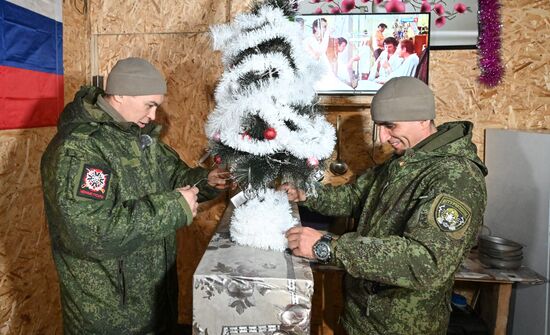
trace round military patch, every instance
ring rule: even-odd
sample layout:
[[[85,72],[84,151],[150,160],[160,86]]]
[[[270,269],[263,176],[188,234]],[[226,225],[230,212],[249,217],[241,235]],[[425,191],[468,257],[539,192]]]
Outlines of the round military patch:
[[[433,219],[440,230],[451,233],[456,232],[460,230],[470,222],[471,211],[467,205],[455,198],[447,195],[440,195],[435,200],[435,206],[433,206]]]
[[[100,191],[104,193],[105,188],[107,179],[107,175],[101,170],[96,168],[88,168],[84,180],[84,186],[91,190],[96,192]]]

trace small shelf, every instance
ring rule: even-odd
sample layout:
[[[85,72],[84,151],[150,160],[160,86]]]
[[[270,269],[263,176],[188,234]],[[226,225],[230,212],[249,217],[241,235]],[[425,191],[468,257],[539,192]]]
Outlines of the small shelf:
[[[373,96],[368,95],[354,96],[329,95],[328,95],[319,95],[319,103],[324,106],[331,107],[347,107],[366,108],[370,108]]]

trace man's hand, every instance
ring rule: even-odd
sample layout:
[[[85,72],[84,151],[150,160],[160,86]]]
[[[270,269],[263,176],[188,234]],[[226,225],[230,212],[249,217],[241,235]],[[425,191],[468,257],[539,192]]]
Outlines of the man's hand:
[[[197,194],[199,193],[199,189],[196,187],[187,186],[179,188],[176,189],[184,198],[187,202],[192,211],[193,218],[194,217],[195,217],[197,213],[198,205],[198,199]]]
[[[315,259],[312,248],[315,243],[324,235],[320,232],[312,228],[306,227],[292,227],[286,232],[286,236],[288,241],[288,248],[292,250],[292,253],[296,256],[304,257],[310,259]]]
[[[278,189],[281,190],[286,191],[287,195],[289,201],[296,202],[301,202],[306,201],[306,195],[304,190],[298,189],[292,185],[286,183],[281,185]]]
[[[230,182],[231,178],[230,172],[227,171],[220,168],[217,168],[209,172],[207,179],[207,182],[209,185],[218,189],[226,189],[230,186],[233,190],[237,185],[234,183]]]

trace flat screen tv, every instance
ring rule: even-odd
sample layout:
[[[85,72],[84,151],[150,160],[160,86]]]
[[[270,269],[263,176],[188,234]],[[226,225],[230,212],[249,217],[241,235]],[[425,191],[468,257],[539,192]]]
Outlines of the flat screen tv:
[[[302,26],[304,47],[302,51],[322,63],[324,70],[322,77],[316,84],[315,89],[320,94],[352,95],[376,93],[383,83],[396,76],[414,76],[428,83],[429,38],[430,26],[430,13],[341,13],[339,14],[301,14],[296,16],[296,22]]]

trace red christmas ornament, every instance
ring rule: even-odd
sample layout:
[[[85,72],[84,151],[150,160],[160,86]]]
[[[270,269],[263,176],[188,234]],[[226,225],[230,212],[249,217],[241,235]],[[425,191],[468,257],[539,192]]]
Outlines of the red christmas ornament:
[[[218,164],[218,165],[222,163],[222,159],[220,155],[215,155],[213,159],[216,164]]]
[[[270,140],[276,138],[277,134],[276,130],[275,129],[270,127],[265,130],[263,134],[265,139]]]

